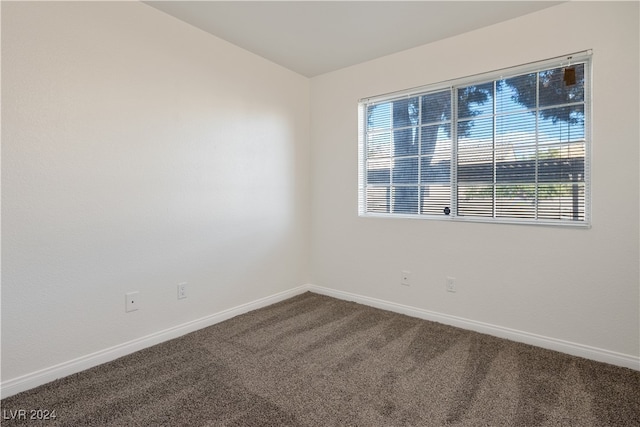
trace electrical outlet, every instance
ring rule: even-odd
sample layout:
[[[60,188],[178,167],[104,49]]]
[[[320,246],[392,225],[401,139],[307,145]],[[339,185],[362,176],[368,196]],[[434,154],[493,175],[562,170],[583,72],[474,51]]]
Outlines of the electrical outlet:
[[[455,293],[456,291],[456,282],[455,284],[456,279],[453,277],[446,276],[446,291],[449,292]]]
[[[408,286],[410,286],[411,282],[411,272],[409,271],[401,271],[401,285]]]
[[[135,292],[131,292],[126,294],[125,297],[125,310],[126,312],[130,312],[135,311],[139,309],[139,293],[140,292],[136,291]]]
[[[178,290],[178,299],[183,299],[187,297],[187,290],[186,292],[187,283],[185,282],[178,284],[177,288]]]

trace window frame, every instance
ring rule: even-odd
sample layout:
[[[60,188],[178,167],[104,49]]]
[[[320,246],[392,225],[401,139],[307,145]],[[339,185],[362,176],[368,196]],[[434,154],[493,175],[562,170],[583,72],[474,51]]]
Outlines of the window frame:
[[[591,193],[592,131],[592,49],[507,68],[389,93],[360,99],[358,103],[358,217],[419,219],[464,222],[537,225],[560,227],[569,227],[590,228],[592,197]],[[494,216],[471,216],[459,215],[458,196],[459,182],[457,172],[459,149],[457,131],[458,120],[457,103],[457,89],[467,86],[489,83],[527,74],[571,66],[584,63],[584,205],[584,218],[580,220],[563,219],[517,218],[496,216],[494,208]],[[450,214],[441,214],[377,212],[367,212],[367,149],[366,139],[367,131],[367,106],[420,96],[444,90],[451,90],[451,144],[449,188],[450,192]],[[535,143],[538,148],[541,132],[536,124]],[[536,195],[540,188],[538,172],[536,166]],[[494,207],[498,199],[495,190],[491,199]],[[418,177],[416,183],[419,193],[423,184]],[[536,197],[535,206],[537,211],[541,201]],[[389,192],[392,187],[392,180],[389,180]],[[539,104],[536,108],[536,114],[540,113]],[[498,117],[497,113],[493,110],[493,118]],[[397,156],[390,155],[390,162]],[[494,176],[493,189],[497,184]],[[420,122],[417,127],[426,125]],[[539,95],[536,91],[536,100]]]

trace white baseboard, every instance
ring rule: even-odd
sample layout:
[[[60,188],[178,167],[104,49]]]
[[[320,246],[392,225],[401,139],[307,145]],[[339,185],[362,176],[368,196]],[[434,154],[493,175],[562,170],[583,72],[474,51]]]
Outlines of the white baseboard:
[[[431,311],[387,301],[337,290],[313,285],[309,285],[307,289],[312,292],[344,300],[352,301],[373,307],[403,314],[414,317],[437,322],[523,343],[597,361],[640,371],[640,357],[633,356],[539,335],[472,320]]]
[[[0,397],[5,398],[55,380],[102,364],[143,349],[221,322],[241,314],[279,302],[308,291],[344,300],[360,303],[365,305],[462,328],[577,356],[593,360],[640,371],[640,358],[610,351],[485,323],[417,308],[383,300],[313,285],[303,285],[298,287],[263,298],[158,332],[87,355],[0,383]]]
[[[308,284],[260,299],[167,329],[127,342],[90,354],[0,383],[0,398],[5,398],[67,376],[99,365],[146,348],[221,322],[244,313],[274,304],[310,290]]]

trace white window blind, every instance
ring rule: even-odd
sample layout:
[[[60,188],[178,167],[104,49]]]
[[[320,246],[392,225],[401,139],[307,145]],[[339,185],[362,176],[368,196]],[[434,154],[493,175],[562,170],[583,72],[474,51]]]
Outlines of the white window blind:
[[[359,105],[360,116],[359,131],[359,215],[398,216],[504,222],[580,225],[589,225],[590,81],[590,51],[536,63],[398,93],[362,100]]]

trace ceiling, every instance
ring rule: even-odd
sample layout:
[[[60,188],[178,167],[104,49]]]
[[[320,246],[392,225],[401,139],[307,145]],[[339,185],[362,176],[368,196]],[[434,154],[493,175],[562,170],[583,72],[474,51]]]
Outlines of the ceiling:
[[[397,52],[491,25],[562,3],[559,1],[320,1],[144,1],[149,5],[207,32],[307,77],[312,77]]]

